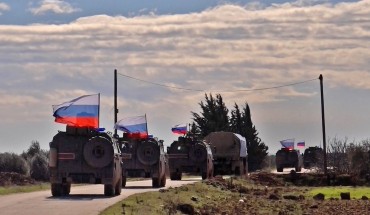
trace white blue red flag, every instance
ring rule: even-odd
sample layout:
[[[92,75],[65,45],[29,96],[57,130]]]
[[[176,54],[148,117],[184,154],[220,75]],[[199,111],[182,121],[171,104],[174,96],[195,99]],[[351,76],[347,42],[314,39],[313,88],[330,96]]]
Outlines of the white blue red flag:
[[[53,115],[55,118],[55,122],[66,124],[70,126],[81,127],[88,127],[99,128],[99,114],[100,94],[95,94],[93,95],[85,95],[59,105],[53,105]]]
[[[178,124],[180,125],[176,125],[171,129],[173,133],[177,134],[184,135],[187,133],[187,125],[185,124]]]
[[[128,134],[128,137],[133,138],[146,138],[148,137],[147,124],[146,117],[145,115],[143,116],[130,117],[122,119],[115,124],[115,129],[125,132]]]
[[[288,139],[280,141],[281,145],[285,148],[292,149],[294,149],[294,139]]]
[[[305,147],[305,141],[302,141],[297,143],[297,147]]]

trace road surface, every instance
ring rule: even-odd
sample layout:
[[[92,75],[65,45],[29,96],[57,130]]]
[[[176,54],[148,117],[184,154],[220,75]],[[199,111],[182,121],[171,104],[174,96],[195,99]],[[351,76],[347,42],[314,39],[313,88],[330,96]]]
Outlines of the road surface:
[[[284,167],[283,172],[277,172],[277,170],[275,169],[271,171],[271,173],[278,174],[288,174],[292,171],[290,170],[295,170],[295,168],[285,168]],[[300,173],[310,173],[315,172],[315,169],[308,169],[302,168]]]
[[[113,197],[108,197],[104,196],[104,185],[72,186],[70,195],[65,197],[52,197],[50,190],[27,193],[15,194],[0,196],[0,214],[9,215],[18,215],[22,214],[33,215],[46,215],[50,214],[55,215],[92,215],[97,214],[111,205],[133,194],[151,191],[156,191],[161,188],[151,188],[152,180],[145,180],[143,181],[137,181],[127,182],[126,187],[122,189],[121,195]],[[192,178],[190,179],[185,179],[181,181],[172,181],[167,178],[166,187],[177,187],[182,185],[201,181],[201,178]]]

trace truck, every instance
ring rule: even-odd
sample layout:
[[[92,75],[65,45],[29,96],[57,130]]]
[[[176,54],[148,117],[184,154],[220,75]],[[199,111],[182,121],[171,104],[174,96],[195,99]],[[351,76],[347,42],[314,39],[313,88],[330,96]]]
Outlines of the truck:
[[[276,164],[277,172],[283,172],[283,169],[286,168],[295,168],[296,173],[297,172],[301,172],[301,170],[303,163],[303,158],[299,150],[292,149],[290,148],[282,148],[276,152]]]
[[[304,151],[303,160],[304,168],[308,169],[312,167],[321,167],[319,166],[323,165],[323,155],[324,153],[322,148],[316,146],[314,147],[309,147]]]
[[[129,138],[126,136],[121,137],[123,138],[119,138],[119,143],[121,151],[121,156],[124,163],[122,170],[123,178],[123,182],[122,186],[125,187],[126,183],[127,177],[137,177],[152,178],[152,187],[164,187],[166,184],[166,161],[163,143],[163,140],[158,140],[158,137],[138,138]]]
[[[206,143],[210,144],[214,162],[214,175],[233,174],[241,176],[247,174],[248,170],[248,157],[246,139],[238,133],[220,131],[218,132],[212,132],[207,135],[204,139]]]
[[[104,184],[104,195],[109,196],[120,195],[122,187],[122,160],[120,154],[120,149],[116,139],[112,137],[111,133],[107,132],[100,132],[90,128],[84,127],[80,127],[66,126],[66,131],[60,131],[55,135],[50,143],[49,160],[49,165],[51,189],[52,196],[64,196],[70,194],[71,184]]]
[[[195,139],[191,137],[179,137],[178,140],[173,142],[167,149],[167,153],[169,165],[170,177],[171,180],[181,180],[182,177],[182,173],[193,173],[200,174],[203,180],[208,179],[213,177],[213,158],[211,149],[209,144],[203,141]]]

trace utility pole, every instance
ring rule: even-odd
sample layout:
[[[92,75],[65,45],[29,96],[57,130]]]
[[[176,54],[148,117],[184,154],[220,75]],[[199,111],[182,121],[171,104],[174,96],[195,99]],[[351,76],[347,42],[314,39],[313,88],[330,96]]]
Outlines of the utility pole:
[[[325,123],[324,102],[323,87],[323,77],[321,73],[319,77],[320,81],[321,97],[321,103],[322,121],[322,127],[323,139],[323,143],[324,161],[324,174],[327,175],[327,158],[326,141]]]
[[[114,126],[117,122],[117,116],[118,112],[117,103],[117,69],[115,69],[114,72]],[[117,129],[115,129],[114,132],[114,136],[117,136]]]

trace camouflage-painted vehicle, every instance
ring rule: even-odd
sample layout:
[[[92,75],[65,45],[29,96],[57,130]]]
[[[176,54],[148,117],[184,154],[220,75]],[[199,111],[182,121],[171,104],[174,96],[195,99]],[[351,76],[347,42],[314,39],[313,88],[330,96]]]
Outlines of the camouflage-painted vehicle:
[[[146,139],[139,139],[123,137],[119,139],[120,141],[121,154],[124,165],[122,170],[123,178],[123,182],[122,186],[125,187],[127,177],[138,177],[152,178],[152,187],[164,187],[166,183],[166,176],[165,172],[166,166],[166,161],[164,149],[163,144],[163,140],[158,140],[158,138],[154,138],[150,137]]]
[[[247,148],[246,141],[244,137],[238,134],[230,132],[212,132],[205,137],[204,139],[211,147],[213,157],[214,171],[214,175],[225,174],[245,175],[248,171],[248,165]]]
[[[122,163],[119,146],[116,140],[112,137],[110,133],[99,132],[88,128],[80,128],[67,126],[65,132],[59,131],[54,137],[50,144],[49,163],[51,190],[53,196],[69,195],[72,183],[77,183],[104,184],[104,195],[109,196],[120,195],[122,187]]]
[[[322,148],[316,146],[314,147],[310,147],[304,150],[303,160],[304,168],[308,169],[312,167],[319,167],[322,165],[323,159],[323,153],[324,153]]]
[[[189,137],[179,137],[178,141],[174,141],[167,149],[167,153],[169,165],[170,176],[171,180],[181,180],[182,176],[182,173],[196,173],[201,174],[203,180],[204,179],[211,178],[213,175],[213,158],[210,146],[206,142],[194,140]]]
[[[276,164],[277,172],[283,172],[283,169],[286,168],[295,168],[296,173],[297,172],[301,172],[301,170],[303,163],[303,158],[299,151],[300,150],[296,150],[287,148],[282,148],[276,152]]]

